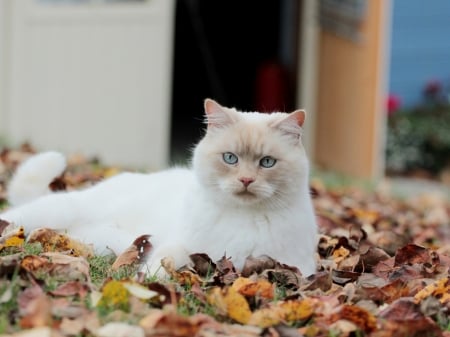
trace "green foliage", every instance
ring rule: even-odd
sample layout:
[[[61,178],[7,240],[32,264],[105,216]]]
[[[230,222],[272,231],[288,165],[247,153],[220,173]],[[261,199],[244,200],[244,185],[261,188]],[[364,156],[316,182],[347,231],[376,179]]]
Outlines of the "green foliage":
[[[18,307],[17,298],[19,293],[21,289],[19,282],[18,272],[19,268],[16,268],[10,280],[0,279],[0,334],[5,333],[14,328],[18,328],[15,325],[16,323]]]
[[[109,275],[111,270],[111,266],[114,261],[114,255],[96,255],[88,259],[90,267],[90,274],[91,280],[95,285],[100,286],[102,285],[104,281]]]
[[[189,291],[186,291],[183,296],[180,300],[177,305],[177,312],[182,315],[187,316],[191,316],[197,313],[204,313],[213,317],[217,317],[217,312],[213,306],[205,302],[200,300],[196,295]]]
[[[43,248],[41,244],[42,243],[36,242],[34,243],[25,243],[23,247],[23,251],[24,255],[38,255],[42,253],[43,252]]]
[[[419,170],[428,172],[433,176],[437,175],[450,164],[449,156],[450,152],[450,106],[433,106],[429,107],[425,106],[416,109],[399,111],[390,116],[388,120],[388,128],[386,148],[386,166],[388,173],[395,174],[408,174]]]

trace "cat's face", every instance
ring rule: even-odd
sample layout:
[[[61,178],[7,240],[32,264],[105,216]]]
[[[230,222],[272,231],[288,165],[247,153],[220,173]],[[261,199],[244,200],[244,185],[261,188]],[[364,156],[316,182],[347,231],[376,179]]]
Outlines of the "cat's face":
[[[205,106],[208,128],[205,136],[194,150],[193,167],[201,184],[210,192],[212,197],[216,198],[223,203],[241,205],[255,205],[260,204],[266,207],[282,207],[287,204],[306,182],[308,173],[308,165],[305,153],[300,138],[301,126],[304,120],[304,111],[297,111],[291,114],[283,113],[266,114],[256,113],[242,113],[235,110],[223,107],[211,100],[205,100]]]

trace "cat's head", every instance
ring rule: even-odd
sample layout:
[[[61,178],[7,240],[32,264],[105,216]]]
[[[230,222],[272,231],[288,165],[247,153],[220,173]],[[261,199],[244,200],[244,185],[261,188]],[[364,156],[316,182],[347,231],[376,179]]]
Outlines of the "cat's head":
[[[199,181],[209,193],[211,197],[219,200],[225,204],[246,205],[262,205],[266,207],[285,207],[289,202],[296,201],[296,196],[305,191],[308,179],[308,163],[301,140],[301,128],[305,119],[305,111],[297,110],[291,113],[276,113],[240,112],[233,108],[224,107],[210,99],[206,99],[204,103],[207,127],[205,136],[196,146],[193,158],[193,167]]]

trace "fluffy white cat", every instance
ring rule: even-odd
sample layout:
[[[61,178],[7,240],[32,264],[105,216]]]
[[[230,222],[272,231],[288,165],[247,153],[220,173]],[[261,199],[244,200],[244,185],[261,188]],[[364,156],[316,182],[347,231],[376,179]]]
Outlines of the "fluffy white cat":
[[[19,167],[9,186],[9,199],[13,207],[0,215],[1,219],[24,226],[27,231],[42,227],[60,230],[87,243],[93,243],[99,253],[108,247],[117,253],[122,253],[139,235],[150,234],[153,250],[146,261],[150,273],[160,270],[160,259],[171,255],[177,268],[189,262],[190,253],[206,253],[215,261],[225,255],[230,257],[237,268],[241,269],[247,256],[268,255],[282,263],[298,267],[305,277],[315,272],[315,256],[317,229],[309,188],[309,174],[308,161],[301,140],[301,130],[305,117],[303,109],[288,113],[274,113],[242,112],[222,106],[213,100],[207,98],[204,104],[207,126],[206,134],[194,149],[191,168],[175,168],[152,174],[122,173],[83,190],[51,193],[48,184],[63,172],[66,165],[64,157],[56,152],[45,152],[31,157]]]

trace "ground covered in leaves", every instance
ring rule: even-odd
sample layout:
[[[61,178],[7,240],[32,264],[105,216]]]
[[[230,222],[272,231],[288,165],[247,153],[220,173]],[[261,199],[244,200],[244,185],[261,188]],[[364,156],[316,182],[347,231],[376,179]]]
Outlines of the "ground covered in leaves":
[[[249,336],[306,336],[310,337],[367,336],[377,337],[404,336],[450,336],[450,276],[450,204],[445,198],[432,194],[412,196],[406,200],[395,199],[382,189],[369,193],[355,188],[328,189],[318,180],[312,180],[312,189],[320,230],[317,254],[319,269],[313,276],[302,275],[297,270],[266,257],[249,258],[243,270],[236,270],[228,257],[212,262],[206,254],[191,255],[192,266],[175,271],[168,259],[163,263],[172,278],[163,280],[136,273],[136,257],[152,248],[146,237],[138,238],[122,256],[95,256],[89,248],[63,235],[46,230],[30,235],[18,227],[11,231],[7,223],[0,221],[0,335],[19,336],[93,336],[125,337],[144,336]],[[51,185],[54,190],[78,188],[94,183],[119,171],[74,156],[66,174]],[[26,146],[19,150],[4,150],[0,155],[0,203],[7,208],[6,185],[17,164],[34,151]]]

